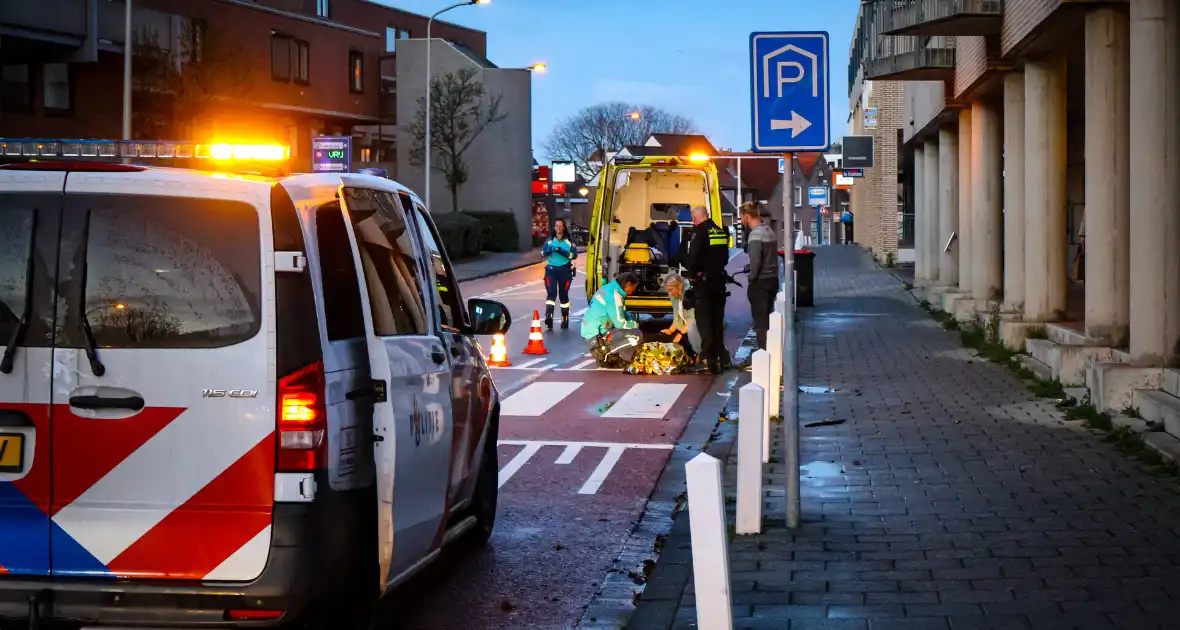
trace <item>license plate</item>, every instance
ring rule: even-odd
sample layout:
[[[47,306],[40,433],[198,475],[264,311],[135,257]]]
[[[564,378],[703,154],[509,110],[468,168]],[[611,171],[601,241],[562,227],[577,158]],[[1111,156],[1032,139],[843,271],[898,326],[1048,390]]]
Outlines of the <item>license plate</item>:
[[[24,434],[0,433],[0,473],[19,473],[23,471],[24,459]]]

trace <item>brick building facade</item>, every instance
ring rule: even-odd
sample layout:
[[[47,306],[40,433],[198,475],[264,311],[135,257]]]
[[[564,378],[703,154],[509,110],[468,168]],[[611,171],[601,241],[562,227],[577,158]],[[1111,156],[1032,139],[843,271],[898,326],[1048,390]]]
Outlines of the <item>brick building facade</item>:
[[[326,134],[348,134],[360,126],[375,126],[380,130],[354,149],[354,161],[368,166],[392,160],[396,117],[396,51],[398,40],[424,37],[427,18],[367,0],[136,0],[132,9],[133,65],[133,137],[190,136],[181,139],[203,141],[228,136],[291,144],[293,169],[309,170],[311,137]],[[35,2],[0,2],[0,136],[41,137],[121,137],[121,124],[125,3],[120,0],[39,0]],[[216,79],[220,89],[190,90],[185,116],[159,104],[177,91],[157,80],[160,60],[186,72],[195,56]],[[486,33],[436,20],[432,34],[480,55],[486,54]],[[225,57],[222,63],[207,57]]]
[[[897,83],[865,80],[863,67],[854,72],[850,69],[852,80],[850,87],[850,135],[872,135],[874,139],[874,167],[865,170],[865,177],[856,181],[851,190],[851,209],[855,218],[854,241],[869,249],[879,261],[898,260],[900,200],[901,185],[899,181],[898,134],[903,125],[904,105],[904,87]],[[876,126],[866,127],[866,109],[875,109],[876,115],[867,118]]]

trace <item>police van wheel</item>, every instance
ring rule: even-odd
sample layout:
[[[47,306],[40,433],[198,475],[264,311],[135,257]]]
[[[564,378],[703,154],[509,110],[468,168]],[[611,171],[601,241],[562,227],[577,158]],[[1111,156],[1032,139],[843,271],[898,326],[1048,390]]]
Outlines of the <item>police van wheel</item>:
[[[469,536],[470,542],[476,547],[482,547],[486,545],[493,532],[498,502],[498,481],[499,471],[497,446],[491,443],[485,450],[472,502],[472,515],[476,520],[476,524],[472,529]]]

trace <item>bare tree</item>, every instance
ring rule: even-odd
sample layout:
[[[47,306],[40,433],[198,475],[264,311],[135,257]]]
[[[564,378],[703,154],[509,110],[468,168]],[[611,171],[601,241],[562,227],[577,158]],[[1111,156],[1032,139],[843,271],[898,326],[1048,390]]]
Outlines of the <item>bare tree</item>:
[[[203,23],[187,20],[182,23],[178,48],[166,49],[160,44],[160,33],[146,29],[140,32],[134,49],[133,74],[135,81],[134,126],[138,136],[149,138],[191,138],[196,119],[216,108],[250,100],[257,77],[251,65],[241,63],[243,53],[240,45],[203,27]]]
[[[466,68],[434,77],[431,84],[431,138],[432,152],[431,168],[443,174],[451,193],[454,211],[459,212],[458,190],[469,178],[469,168],[462,156],[488,126],[503,120],[508,116],[500,111],[502,95],[489,96],[485,86],[477,78],[477,70]],[[425,99],[419,99],[418,111],[413,122],[405,128],[412,142],[409,152],[410,163],[420,167],[424,164],[425,124]]]
[[[559,123],[544,145],[546,150],[552,159],[573,161],[584,178],[590,179],[597,173],[608,151],[616,151],[627,145],[642,144],[651,133],[669,133],[680,134],[695,133],[696,129],[692,121],[684,117],[653,106],[634,106],[621,102],[608,102],[587,107]],[[632,117],[634,112],[640,113],[637,120]]]

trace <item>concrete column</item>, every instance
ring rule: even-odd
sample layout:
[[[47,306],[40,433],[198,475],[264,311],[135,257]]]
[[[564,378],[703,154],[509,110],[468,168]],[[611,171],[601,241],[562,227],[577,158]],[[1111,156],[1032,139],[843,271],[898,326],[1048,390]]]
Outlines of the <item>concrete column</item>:
[[[926,238],[926,254],[929,276],[931,284],[938,284],[940,277],[940,270],[941,250],[938,241],[940,235],[939,218],[939,198],[938,194],[939,178],[939,148],[937,139],[926,140],[924,154],[924,206],[928,224],[925,234]]]
[[[913,154],[913,164],[914,174],[912,191],[914,202],[914,245],[915,267],[915,281],[919,284],[926,284],[931,278],[929,271],[929,261],[926,254],[926,233],[928,222],[926,214],[925,193],[925,174],[924,143],[915,143]]]
[[[1163,365],[1175,360],[1180,339],[1180,237],[1180,91],[1177,74],[1180,62],[1180,5],[1174,0],[1132,0],[1130,8],[1130,54],[1131,74],[1129,109],[1130,171],[1130,303],[1135,305],[1130,314],[1130,353],[1134,362],[1141,365]],[[1095,229],[1087,224],[1086,234],[1089,240]]]
[[[1085,327],[1087,336],[1105,341],[1116,348],[1125,345],[1130,319],[1129,183],[1130,173],[1129,130],[1130,69],[1129,26],[1127,12],[1111,7],[1104,7],[1086,13],[1085,32]]]
[[[1024,211],[1025,177],[1024,143],[1025,139],[1025,83],[1023,71],[1006,73],[1004,80],[1004,250],[1004,310],[1010,312],[1022,312],[1024,304],[1025,215]]]
[[[958,129],[958,171],[959,175],[958,234],[954,247],[958,256],[959,266],[959,277],[958,286],[963,293],[970,293],[972,286],[972,272],[971,257],[973,209],[972,196],[971,158],[972,114],[970,109],[964,108],[959,111]]]
[[[953,234],[958,230],[958,201],[959,187],[958,156],[958,140],[956,130],[944,127],[939,129],[939,193],[938,197],[939,219],[938,253],[939,265],[939,284],[953,286],[958,283],[959,274],[957,253],[953,247],[947,252],[942,251]]]
[[[1002,167],[1002,149],[1003,135],[1000,109],[990,101],[975,100],[972,104],[972,160],[973,220],[972,224],[974,235],[971,248],[972,260],[972,298],[983,300],[1000,297],[1002,284],[1002,240],[1003,232]]]
[[[1025,70],[1025,171],[1026,175],[1025,204],[1026,221],[1025,248],[1025,319],[1029,321],[1053,321],[1063,318],[1066,306],[1066,261],[1067,253],[1066,214],[1067,193],[1066,126],[1066,60],[1064,56],[1027,60]]]

